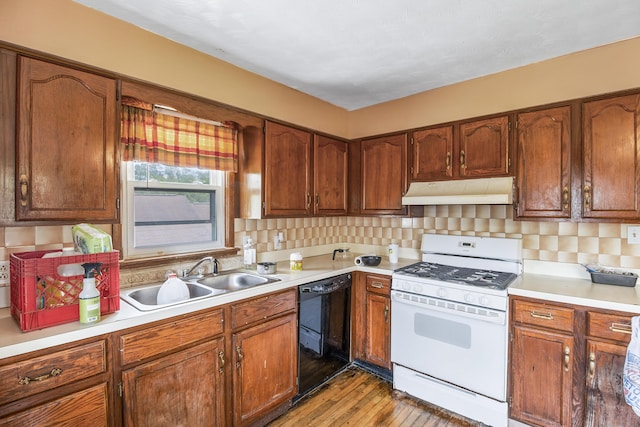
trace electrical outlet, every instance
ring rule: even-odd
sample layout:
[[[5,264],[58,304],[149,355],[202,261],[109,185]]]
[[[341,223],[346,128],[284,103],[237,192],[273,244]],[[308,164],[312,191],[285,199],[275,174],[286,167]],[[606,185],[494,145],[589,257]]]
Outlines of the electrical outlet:
[[[9,261],[0,261],[0,285],[4,285],[9,284],[10,280],[10,276],[9,278],[10,272]]]
[[[628,237],[627,238],[628,244],[640,244],[640,226],[629,226],[627,230]]]

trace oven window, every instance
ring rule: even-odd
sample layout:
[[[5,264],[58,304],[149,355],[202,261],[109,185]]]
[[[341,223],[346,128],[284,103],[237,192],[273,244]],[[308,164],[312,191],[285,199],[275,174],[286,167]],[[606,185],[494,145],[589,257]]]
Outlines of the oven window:
[[[414,333],[419,336],[432,339],[466,349],[471,349],[471,329],[468,324],[419,313],[415,313],[414,320]]]

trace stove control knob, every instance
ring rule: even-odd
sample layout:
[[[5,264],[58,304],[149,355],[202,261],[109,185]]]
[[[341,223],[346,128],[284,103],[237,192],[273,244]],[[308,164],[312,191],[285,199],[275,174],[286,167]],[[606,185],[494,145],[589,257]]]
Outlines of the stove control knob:
[[[465,294],[464,297],[464,301],[467,303],[474,303],[474,296],[471,294]]]
[[[489,304],[489,299],[485,296],[481,296],[479,300],[480,305],[484,306],[488,306]]]
[[[413,292],[418,293],[422,293],[423,287],[422,285],[414,283],[413,286]]]
[[[408,291],[412,290],[411,289],[411,283],[407,282],[402,282],[402,286],[403,290]]]
[[[437,293],[438,297],[443,298],[445,298],[447,296],[447,292],[446,289],[442,288],[439,288],[437,291]]]

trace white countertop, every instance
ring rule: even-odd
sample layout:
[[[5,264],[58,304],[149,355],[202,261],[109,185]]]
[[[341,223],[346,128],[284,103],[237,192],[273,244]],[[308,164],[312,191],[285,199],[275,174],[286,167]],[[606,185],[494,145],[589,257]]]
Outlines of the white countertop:
[[[540,274],[524,273],[517,278],[508,288],[508,294],[530,297],[552,301],[606,309],[623,311],[633,313],[640,313],[640,291],[637,287],[630,287],[598,284],[592,283],[590,279],[575,278]]]
[[[299,285],[354,271],[359,271],[390,275],[396,269],[417,262],[415,259],[400,259],[398,264],[390,264],[386,258],[377,267],[356,266],[352,260],[343,262],[331,261],[331,254],[304,258],[303,271],[289,271],[289,262],[278,262],[277,273],[271,276],[276,277],[281,281],[268,284],[146,312],[139,311],[124,301],[120,300],[120,308],[118,312],[106,315],[97,324],[85,325],[74,322],[30,332],[22,332],[17,323],[11,316],[8,308],[0,309],[0,358],[5,358],[62,344],[93,337],[213,307],[272,292],[295,287]],[[629,287],[595,284],[588,279],[577,277],[565,277],[561,275],[548,275],[528,272],[524,271],[508,289],[509,294],[542,299],[551,301],[640,314],[640,292],[637,287]]]
[[[0,358],[4,358],[117,331],[205,309],[272,292],[290,288],[303,284],[354,271],[360,271],[390,275],[394,269],[417,262],[412,259],[400,259],[398,264],[390,264],[386,258],[377,267],[356,266],[352,260],[340,262],[331,260],[331,254],[304,258],[303,271],[289,271],[289,262],[279,262],[276,274],[269,276],[279,278],[280,281],[247,289],[214,296],[191,302],[184,303],[152,311],[141,312],[124,301],[120,300],[120,311],[103,316],[97,324],[83,325],[76,321],[31,332],[22,332],[18,324],[11,316],[9,308],[0,309]]]

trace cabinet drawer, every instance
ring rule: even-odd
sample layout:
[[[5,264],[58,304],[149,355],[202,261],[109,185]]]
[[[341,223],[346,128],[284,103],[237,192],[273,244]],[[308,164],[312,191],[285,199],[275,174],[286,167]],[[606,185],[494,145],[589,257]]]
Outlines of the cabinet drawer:
[[[513,304],[513,318],[515,322],[555,329],[569,332],[573,332],[574,309],[556,306],[541,303],[515,300]]]
[[[588,336],[620,341],[626,343],[630,341],[632,331],[631,322],[632,316],[618,315],[608,314],[596,312],[588,312]]]
[[[32,358],[0,367],[0,405],[28,396],[64,385],[76,382],[107,371],[106,350],[105,340],[99,341],[73,347],[42,356]]]
[[[240,327],[262,320],[266,319],[296,308],[296,291],[292,290],[276,294],[273,294],[261,297],[248,301],[232,305],[231,310],[231,324],[233,329]]]
[[[120,336],[120,350],[123,364],[125,365],[165,353],[170,352],[181,347],[222,334],[223,330],[223,312],[221,308],[209,313],[166,323],[161,325],[144,329]]]
[[[372,292],[381,294],[386,295],[390,295],[391,283],[391,276],[366,275],[366,288],[368,292]]]

